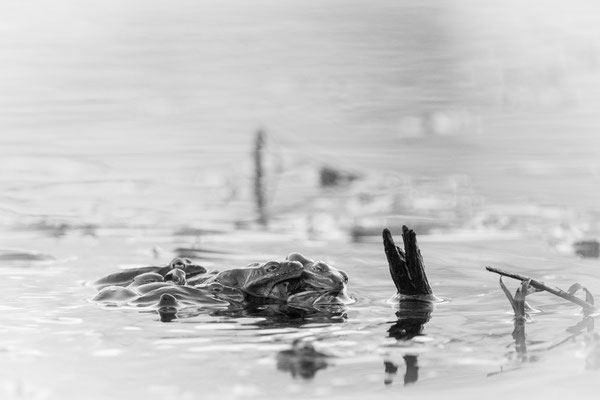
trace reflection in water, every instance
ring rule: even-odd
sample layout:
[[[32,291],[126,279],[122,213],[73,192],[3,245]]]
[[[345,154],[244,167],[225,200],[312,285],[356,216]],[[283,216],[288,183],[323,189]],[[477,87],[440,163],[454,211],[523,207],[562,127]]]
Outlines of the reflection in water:
[[[514,329],[512,335],[515,341],[515,349],[517,354],[520,361],[527,361],[527,351],[525,330],[525,326],[526,320],[523,318],[515,318],[514,323]]]
[[[519,361],[527,361],[527,352],[525,330],[525,325],[529,317],[525,310],[526,310],[526,301],[525,299],[530,290],[536,291],[533,287],[530,287],[530,280],[523,281],[521,285],[517,290],[513,299],[511,299],[510,294],[506,289],[501,278],[500,281],[501,286],[513,307],[514,313],[514,329],[512,335],[515,340],[515,348]]]
[[[567,333],[568,332],[575,334],[581,333],[585,330],[586,332],[590,333],[594,331],[595,325],[594,318],[589,315],[585,315],[583,319],[580,322],[573,326],[567,329]]]
[[[347,316],[345,310],[334,309],[332,310],[310,310],[298,309],[282,304],[248,305],[233,305],[226,309],[215,310],[210,313],[211,316],[222,316],[230,318],[261,318],[251,325],[259,327],[279,327],[300,326],[308,324],[321,323],[325,323],[329,324],[346,322]]]
[[[408,341],[415,337],[423,334],[424,325],[430,320],[434,307],[434,303],[408,299],[404,299],[400,301],[400,309],[396,312],[397,322],[392,325],[388,331],[390,337],[394,338],[399,341]],[[411,354],[407,354],[403,356],[406,367],[404,379],[404,385],[415,383],[418,379],[418,375],[419,371],[417,355]],[[389,385],[393,383],[393,378],[399,367],[390,361],[384,361],[385,373],[384,384]]]
[[[417,362],[417,355],[407,355],[403,357],[406,365],[406,371],[404,379],[405,386],[406,384],[415,383],[418,379],[418,370],[419,370]]]
[[[500,278],[499,282],[501,288],[508,299],[514,311],[514,328],[512,334],[515,344],[515,349],[517,365],[509,370],[520,368],[520,364],[527,362],[536,362],[541,358],[537,355],[528,353],[526,335],[526,323],[531,320],[529,314],[525,311],[533,309],[526,303],[526,296],[541,290],[530,286],[532,280],[530,279],[523,281],[513,297],[508,289]],[[571,341],[582,333],[586,333],[585,340],[589,343],[589,338],[593,338],[598,335],[593,333],[595,325],[594,319],[591,315],[593,309],[584,307],[583,312],[584,316],[582,320],[573,326],[566,329],[570,335],[554,344],[536,349],[538,353],[542,351],[546,352]],[[574,284],[569,290],[574,292],[580,289],[584,290],[586,294],[586,302],[593,304],[593,298],[590,292],[578,284]],[[590,349],[586,358],[586,369],[589,364],[589,360],[595,358],[594,344],[592,339],[592,345],[587,344]],[[488,374],[490,376],[506,371],[505,369],[501,369],[501,371]]]
[[[329,356],[316,350],[312,342],[297,339],[292,343],[292,349],[280,351],[277,356],[277,369],[281,371],[289,371],[293,378],[300,377],[304,379],[312,379],[318,370],[325,369],[328,365],[328,361]]]
[[[398,367],[398,366],[390,361],[384,361],[385,373],[384,384],[387,385],[393,383],[393,379],[395,374],[397,373]]]
[[[570,335],[554,344],[536,350],[536,353],[545,352],[558,347],[566,343],[572,342],[573,339],[582,334],[586,334],[585,337],[586,346],[588,347],[586,361],[586,369],[589,365],[591,359],[594,365],[594,357],[598,357],[594,349],[594,340],[591,341],[591,345],[586,342],[590,342],[589,338],[593,338],[598,335],[593,333],[595,324],[593,317],[587,315],[579,322],[566,330]],[[515,351],[517,355],[517,360],[519,363],[532,362],[536,362],[540,360],[539,355],[528,353],[525,329],[526,324],[529,319],[529,315],[523,318],[519,317],[514,319],[514,329],[512,335],[515,342]],[[496,374],[492,373],[489,376]],[[529,343],[533,343],[531,340]]]
[[[251,304],[231,304],[225,308],[221,305],[196,305],[182,304],[173,296],[168,297],[164,293],[155,308],[162,322],[170,322],[176,319],[190,319],[207,315],[213,317],[224,317],[231,320],[250,318],[256,319],[256,321],[247,325],[259,328],[277,328],[300,327],[307,324],[333,324],[345,322],[348,317],[345,309],[337,307],[331,309],[307,310],[290,307],[284,303],[259,305]],[[145,308],[142,312],[149,312]]]
[[[587,353],[585,359],[585,368],[589,370],[600,370],[600,336],[596,333],[591,333],[585,336],[585,341],[586,351]]]
[[[433,303],[421,301],[405,300],[400,301],[400,310],[396,312],[397,322],[388,329],[389,336],[394,338],[397,340],[409,340],[417,336],[421,335],[425,325],[430,319],[434,307]]]

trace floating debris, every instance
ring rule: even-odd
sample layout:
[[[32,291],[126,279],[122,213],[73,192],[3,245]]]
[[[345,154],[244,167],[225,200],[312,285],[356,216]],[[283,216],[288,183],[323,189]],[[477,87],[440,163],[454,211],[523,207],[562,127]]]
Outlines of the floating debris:
[[[42,253],[35,251],[15,249],[0,249],[0,260],[5,261],[53,261],[56,259],[51,255]]]
[[[205,248],[193,247],[178,247],[172,251],[179,257],[197,259],[207,258],[207,256],[212,256],[212,257],[231,254],[231,252],[223,250]]]
[[[327,368],[329,359],[332,357],[316,350],[312,342],[298,339],[293,342],[292,349],[280,351],[277,356],[277,369],[283,371],[289,371],[294,378],[300,377],[307,380],[312,379],[319,370]]]
[[[173,236],[204,236],[213,235],[226,234],[228,230],[224,229],[219,229],[201,228],[185,226],[180,228],[179,228],[173,232]]]
[[[585,258],[596,258],[600,257],[600,243],[596,240],[582,240],[576,242],[573,244],[574,252],[578,255]]]
[[[346,185],[360,178],[358,174],[346,171],[341,170],[330,166],[322,166],[319,171],[319,181],[321,187],[335,187],[339,186]]]

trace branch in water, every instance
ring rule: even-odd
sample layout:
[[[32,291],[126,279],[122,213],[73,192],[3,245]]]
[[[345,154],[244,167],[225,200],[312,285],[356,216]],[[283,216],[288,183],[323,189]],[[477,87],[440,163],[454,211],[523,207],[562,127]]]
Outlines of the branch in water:
[[[392,279],[397,289],[399,294],[411,296],[420,295],[431,295],[433,292],[429,284],[424,268],[424,262],[417,244],[415,232],[404,225],[402,237],[404,244],[404,253],[399,247],[395,245],[391,232],[386,228],[382,232],[384,249],[388,262]]]
[[[593,298],[588,290],[578,284],[572,285],[568,292],[567,292],[555,287],[551,287],[540,281],[518,274],[504,271],[491,267],[487,266],[486,269],[491,272],[522,281],[529,281],[529,286],[530,286],[541,291],[546,291],[571,302],[584,308],[584,311],[589,312],[594,312],[598,311],[594,304]],[[580,299],[572,294],[580,289],[586,291],[586,301]]]

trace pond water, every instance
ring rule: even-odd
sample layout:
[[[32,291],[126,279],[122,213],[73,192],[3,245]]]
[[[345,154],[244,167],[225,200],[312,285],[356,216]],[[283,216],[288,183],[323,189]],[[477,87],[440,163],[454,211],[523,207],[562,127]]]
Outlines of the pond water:
[[[600,294],[598,259],[575,256],[574,242],[599,238],[600,161],[600,49],[599,6],[591,1],[371,1],[221,1],[106,1],[102,3],[62,0],[0,3],[0,288],[4,321],[0,329],[1,399],[341,398],[415,396],[420,398],[591,397],[599,390],[600,342],[579,308],[546,293],[531,295],[530,303],[538,310],[526,325],[526,351],[515,343],[511,308],[488,265],[528,275],[566,289],[575,281]],[[184,249],[207,267],[225,269],[299,252],[331,263],[349,274],[349,291],[356,300],[342,315],[316,315],[301,320],[272,312],[236,314],[215,310],[183,310],[175,321],[164,323],[154,311],[99,306],[89,300],[96,292],[88,282],[123,268],[166,263]],[[398,238],[403,223],[416,229],[433,291],[447,301],[436,305],[420,336],[403,341],[398,322],[404,316],[389,299],[395,292],[378,234],[387,225]],[[258,226],[253,198],[252,142],[259,128],[266,132],[265,163],[268,227]],[[319,185],[319,173],[324,165],[360,179],[325,189]],[[290,354],[296,339],[310,342],[327,357],[305,360]]]

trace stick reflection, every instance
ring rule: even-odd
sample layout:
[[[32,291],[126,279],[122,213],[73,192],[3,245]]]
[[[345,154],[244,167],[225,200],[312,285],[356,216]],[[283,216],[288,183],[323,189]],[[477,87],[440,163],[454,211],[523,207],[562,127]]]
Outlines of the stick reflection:
[[[389,337],[395,338],[398,341],[407,341],[413,339],[414,337],[423,335],[424,326],[430,319],[434,307],[433,303],[418,300],[406,299],[400,301],[400,309],[396,312],[397,320],[388,330]],[[418,358],[416,354],[407,354],[403,356],[406,368],[404,379],[404,384],[407,385],[417,382],[419,374]],[[397,365],[390,361],[384,361],[385,373],[384,383],[388,385],[392,384],[398,369]]]

